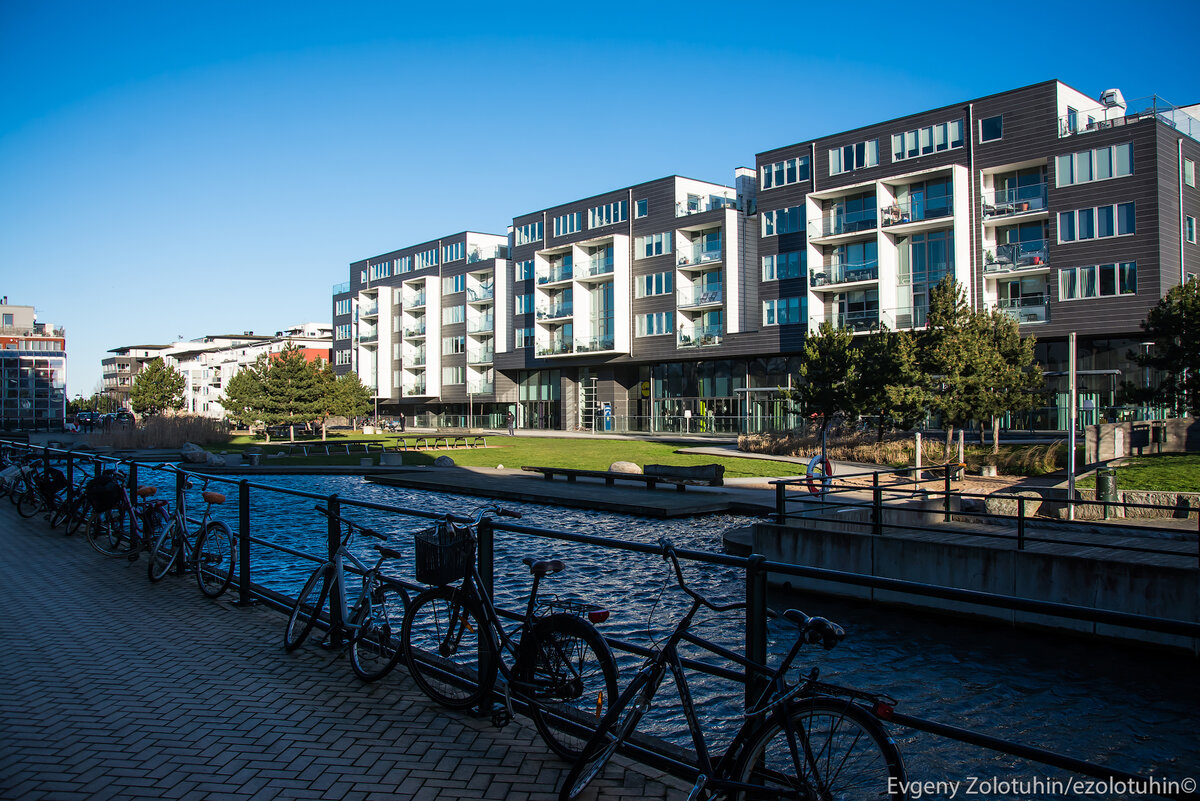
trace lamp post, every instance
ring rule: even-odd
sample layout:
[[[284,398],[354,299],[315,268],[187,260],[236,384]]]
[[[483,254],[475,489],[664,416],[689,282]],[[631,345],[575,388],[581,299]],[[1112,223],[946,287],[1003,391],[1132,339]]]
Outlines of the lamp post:
[[[1150,393],[1150,367],[1148,362],[1149,354],[1149,350],[1155,343],[1151,341],[1140,342],[1143,349],[1143,385],[1144,393],[1142,407],[1142,417],[1143,421],[1149,419]]]

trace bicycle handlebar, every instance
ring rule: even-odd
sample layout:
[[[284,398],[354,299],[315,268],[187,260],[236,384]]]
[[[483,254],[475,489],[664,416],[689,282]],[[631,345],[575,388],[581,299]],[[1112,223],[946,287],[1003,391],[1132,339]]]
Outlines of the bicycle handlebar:
[[[721,613],[746,608],[746,602],[736,602],[732,604],[724,605],[715,604],[688,586],[683,576],[681,566],[672,544],[666,538],[659,539],[659,544],[663,549],[663,559],[671,561],[674,569],[679,587],[696,602],[716,612]]]
[[[367,535],[378,539],[382,541],[387,541],[388,537],[368,527],[363,526],[340,516],[332,514],[326,507],[318,505],[313,508],[326,516],[348,526],[348,534],[353,532],[356,529]]]
[[[516,518],[522,518],[521,512],[501,507],[495,504],[490,504],[479,508],[476,512],[473,519],[469,525],[473,528],[477,527],[481,520],[489,513],[493,512],[500,516]]]

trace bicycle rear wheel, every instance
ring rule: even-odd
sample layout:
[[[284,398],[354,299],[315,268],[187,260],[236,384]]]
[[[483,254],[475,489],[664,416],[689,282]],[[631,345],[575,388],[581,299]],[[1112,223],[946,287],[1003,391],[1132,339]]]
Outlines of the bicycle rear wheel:
[[[29,484],[17,500],[17,510],[20,515],[25,518],[32,518],[40,512],[44,510],[45,506],[44,500],[41,492],[35,485]]]
[[[355,623],[357,628],[350,648],[351,665],[355,674],[365,681],[374,681],[387,676],[399,661],[403,651],[401,647],[401,634],[407,603],[407,593],[398,584],[382,583],[375,587],[369,599],[364,599],[362,609]]]
[[[148,577],[151,582],[159,582],[168,574],[179,556],[181,534],[177,521],[173,521],[162,527],[152,546],[148,562]]]
[[[298,648],[308,637],[323,609],[330,589],[334,566],[330,562],[320,566],[312,573],[300,593],[290,615],[284,637],[284,647],[289,652]]]
[[[90,518],[92,511],[90,502],[85,495],[81,494],[71,506],[68,519],[66,523],[66,533],[70,535],[76,534]]]
[[[492,690],[498,669],[495,651],[479,605],[455,587],[436,587],[421,593],[414,601],[405,615],[402,631],[403,648],[413,680],[425,694],[442,705],[454,709],[462,709],[477,705]]]
[[[88,524],[87,536],[89,542],[95,550],[103,555],[111,557],[123,557],[136,553],[138,545],[131,535],[126,511],[122,506],[104,511],[94,511]]]
[[[867,712],[847,699],[827,697],[806,698],[789,706],[786,724],[776,718],[750,736],[737,772],[739,782],[763,787],[763,794],[747,792],[732,797],[739,799],[764,798],[845,798],[902,801],[906,798],[902,788],[905,776],[900,752],[881,724]]]
[[[237,543],[232,533],[226,524],[220,521],[211,522],[199,534],[196,546],[195,559],[195,572],[200,591],[209,598],[216,598],[223,594],[229,586],[236,572],[237,554]]]
[[[559,756],[568,761],[577,759],[586,744],[594,735],[604,715],[617,697],[617,668],[610,648],[595,628],[575,615],[560,612],[537,620],[531,631],[524,634],[516,670],[516,689],[531,701],[530,715],[544,741]]]
[[[622,744],[635,730],[641,719],[650,707],[650,702],[656,688],[650,685],[650,676],[645,672],[640,672],[602,719],[595,734],[584,747],[583,752],[568,772],[559,793],[559,801],[572,801],[582,793],[595,777],[600,774]]]

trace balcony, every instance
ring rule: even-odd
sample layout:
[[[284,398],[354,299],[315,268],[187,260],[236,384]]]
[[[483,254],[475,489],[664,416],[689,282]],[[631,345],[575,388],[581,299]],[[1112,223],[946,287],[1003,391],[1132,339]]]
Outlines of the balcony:
[[[486,260],[503,258],[507,258],[507,246],[501,245],[493,246],[472,246],[467,254],[467,263],[475,263]]]
[[[677,292],[677,308],[692,308],[719,305],[723,304],[723,291],[722,287],[712,288],[693,287],[689,289],[680,288]]]
[[[1020,323],[1038,323],[1047,322],[1049,315],[1049,306],[1046,296],[1041,294],[1037,294],[1008,299],[1003,299],[992,306]]]
[[[995,219],[1033,212],[1045,211],[1048,207],[1046,182],[1037,184],[997,190],[989,193],[983,193],[982,199],[984,220]]]
[[[986,250],[984,269],[985,273],[998,273],[1037,268],[1042,269],[1048,267],[1048,243],[1045,239],[999,245],[994,251]]]
[[[1168,103],[1159,96],[1128,100],[1121,115],[1110,119],[1086,119],[1089,112],[1078,112],[1060,117],[1058,121],[1058,136],[1063,137],[1110,129],[1157,118],[1171,128],[1195,140],[1200,141],[1200,121],[1183,109]],[[1112,109],[1097,108],[1089,113],[1099,115],[1113,113]]]
[[[682,246],[678,252],[678,266],[696,266],[716,263],[722,261],[722,240],[718,239],[701,245],[694,245],[690,247]]]
[[[899,330],[903,329],[905,330],[923,328],[926,324],[926,317],[928,309],[922,305],[918,307],[900,308],[895,310],[894,317],[894,329]]]
[[[809,228],[809,237],[828,237],[874,230],[877,225],[875,209],[854,212],[840,212],[832,215],[826,214],[819,219],[811,221]]]
[[[569,341],[552,341],[548,343],[538,345],[536,349],[537,356],[552,356],[573,353],[573,343]]]
[[[332,294],[336,295],[348,293],[350,290],[350,282],[346,281],[332,285]]]
[[[493,332],[494,328],[494,318],[491,314],[474,318],[468,318],[466,331],[469,333]]]
[[[370,344],[378,342],[378,332],[375,328],[359,333],[358,340],[359,344]]]
[[[836,329],[848,329],[856,333],[880,330],[880,314],[878,309],[867,309],[869,310],[838,313],[833,313],[827,316],[826,320]]]
[[[403,331],[403,336],[406,338],[420,338],[426,336],[426,328],[424,324],[405,327]]]
[[[404,386],[404,394],[407,396],[423,396],[427,394],[426,389],[426,384],[422,383],[409,385]]]
[[[418,308],[426,306],[426,295],[424,291],[417,293],[405,294],[403,297],[403,305],[407,308]]]
[[[426,357],[424,354],[411,357],[404,357],[403,362],[404,366],[409,368],[424,367],[426,364]]]
[[[594,337],[586,339],[577,339],[575,342],[575,352],[580,353],[591,352],[610,351],[614,350],[615,342],[612,336]]]
[[[466,291],[466,298],[469,303],[480,303],[490,301],[494,299],[494,287],[490,284],[473,287],[468,287]]]
[[[614,265],[613,257],[610,255],[605,257],[590,259],[586,266],[581,266],[576,277],[590,277],[613,274]]]
[[[882,223],[884,227],[944,218],[952,216],[953,212],[953,198],[947,196],[934,199],[911,200],[901,203],[894,203],[881,210]]]
[[[378,301],[373,301],[368,304],[360,304],[359,311],[360,317],[371,317],[378,316]]]
[[[468,348],[467,355],[467,364],[491,364],[494,360],[494,349],[490,348],[484,349],[474,349]]]
[[[565,264],[552,266],[548,271],[537,275],[536,281],[538,285],[562,282],[571,280],[573,276],[571,265],[569,263]]]
[[[722,327],[717,325],[711,326],[701,326],[679,329],[676,347],[682,348],[714,346],[721,344],[723,333]]]
[[[547,306],[542,306],[537,309],[536,316],[537,320],[551,320],[555,319],[568,318],[573,316],[573,303],[561,303]]]
[[[722,196],[690,196],[687,201],[676,201],[676,216],[681,217],[724,208],[736,208],[736,199]]]
[[[476,381],[467,383],[467,392],[472,395],[483,394],[492,394],[494,391],[494,382],[488,381]]]
[[[810,278],[810,286],[814,288],[849,283],[878,280],[878,260],[873,260],[861,262],[835,262],[825,267],[813,271]]]

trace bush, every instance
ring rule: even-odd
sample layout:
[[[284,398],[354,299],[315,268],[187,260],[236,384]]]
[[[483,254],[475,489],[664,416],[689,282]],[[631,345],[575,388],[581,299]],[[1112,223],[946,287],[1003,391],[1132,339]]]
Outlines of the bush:
[[[229,441],[230,435],[227,424],[223,421],[195,415],[157,415],[144,418],[140,423],[126,428],[118,428],[89,436],[88,441],[91,446],[109,446],[115,449],[177,449],[187,442],[203,445],[224,445]]]

